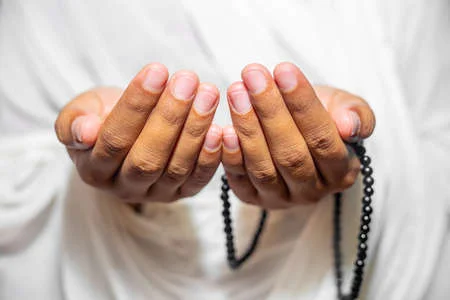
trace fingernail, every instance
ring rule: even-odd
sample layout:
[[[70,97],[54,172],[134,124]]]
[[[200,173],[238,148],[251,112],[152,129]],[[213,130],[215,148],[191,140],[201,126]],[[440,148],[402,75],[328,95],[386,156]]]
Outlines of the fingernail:
[[[79,116],[81,117],[77,117],[72,123],[71,128],[73,137],[76,143],[83,143],[82,138],[82,133],[83,121],[85,118],[85,116]]]
[[[71,129],[72,134],[74,141],[72,147],[76,149],[80,149],[80,150],[89,148],[89,145],[86,145],[83,140],[83,134],[85,122],[88,117],[86,116],[79,116],[72,122]]]
[[[229,95],[229,99],[233,109],[238,113],[240,114],[244,114],[250,111],[252,107],[250,100],[249,95],[242,83],[238,85],[240,86],[234,86],[232,91],[230,91]]]
[[[349,117],[351,121],[352,125],[352,129],[350,137],[350,140],[353,142],[357,141],[359,138],[359,133],[361,125],[361,122],[359,116],[356,112],[352,111],[349,112]]]
[[[214,86],[205,84],[202,84],[199,89],[195,97],[193,105],[196,111],[201,114],[205,114],[211,112],[211,111],[215,106],[217,102],[218,98],[218,94],[217,90]]]
[[[293,66],[289,64],[282,64],[277,67],[275,74],[275,79],[278,86],[283,92],[287,92],[291,91],[296,88],[297,84],[297,77]]]
[[[206,135],[204,144],[204,148],[209,152],[215,152],[220,149],[221,145],[221,129],[220,127],[216,125],[212,125],[209,129]]]
[[[143,89],[153,93],[158,93],[162,91],[167,79],[167,72],[166,68],[162,65],[158,64],[153,64],[149,66],[142,84]]]
[[[239,141],[235,131],[233,127],[229,126],[223,129],[223,139],[224,147],[231,152],[236,151],[239,149]]]
[[[182,72],[174,75],[174,79],[171,85],[171,91],[174,97],[179,100],[184,100],[184,101],[192,99],[194,95],[197,85],[197,80],[196,76],[192,73],[188,72]]]
[[[257,68],[255,69],[250,69],[245,71],[242,76],[246,86],[250,92],[250,93],[254,94],[258,94],[262,92],[266,89],[267,84],[266,77],[264,73],[261,69]]]

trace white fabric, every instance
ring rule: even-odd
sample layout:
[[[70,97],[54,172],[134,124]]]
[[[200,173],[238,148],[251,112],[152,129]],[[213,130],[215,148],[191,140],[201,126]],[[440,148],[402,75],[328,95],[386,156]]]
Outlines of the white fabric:
[[[448,228],[449,198],[445,175],[450,174],[450,162],[446,157],[450,149],[449,97],[450,91],[450,30],[448,1],[370,1],[292,0],[166,1],[122,0],[110,1],[2,0],[0,8],[0,299],[335,299],[331,238],[332,200],[329,196],[316,205],[272,213],[261,244],[254,256],[242,270],[232,274],[225,263],[219,198],[220,170],[208,186],[197,196],[170,205],[150,204],[145,209],[145,217],[140,217],[111,197],[84,184],[73,170],[63,148],[57,142],[51,129],[58,110],[77,93],[97,85],[117,85],[123,87],[146,62],[157,61],[166,64],[171,72],[183,68],[195,70],[202,80],[216,83],[223,92],[230,83],[239,79],[240,69],[249,62],[259,61],[270,68],[285,59],[299,64],[312,81],[342,88],[365,97],[377,115],[376,133],[365,143],[374,161],[375,185],[373,228],[370,235],[370,262],[362,299],[446,299],[445,281],[433,285],[435,270],[448,278],[448,267],[439,263]],[[345,193],[343,226],[344,234],[345,274],[350,274],[356,246],[355,236],[358,229],[360,183]],[[233,200],[239,249],[243,249],[252,235],[259,211]],[[230,123],[226,105],[223,100],[215,117],[218,124]]]

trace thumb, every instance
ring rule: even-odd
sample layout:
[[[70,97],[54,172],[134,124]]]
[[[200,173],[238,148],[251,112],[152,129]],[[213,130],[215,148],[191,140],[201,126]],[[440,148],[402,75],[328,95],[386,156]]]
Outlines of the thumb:
[[[85,150],[91,148],[95,143],[101,126],[105,118],[119,98],[121,93],[120,89],[110,88],[104,88],[88,91],[78,96],[67,104],[61,111],[55,123],[55,130],[59,141],[67,147],[71,149]]]
[[[372,134],[376,124],[375,116],[371,108],[365,100],[357,96],[345,91],[326,86],[316,86],[314,88],[318,97],[329,112],[337,127],[342,139],[348,142],[354,142],[368,137]]]

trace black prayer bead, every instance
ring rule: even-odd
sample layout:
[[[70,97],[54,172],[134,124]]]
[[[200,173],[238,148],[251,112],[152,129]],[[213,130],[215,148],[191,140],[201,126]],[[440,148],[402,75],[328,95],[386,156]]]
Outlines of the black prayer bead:
[[[369,225],[370,223],[370,221],[372,221],[369,215],[363,214],[361,217],[361,222],[362,224],[366,224]]]
[[[365,155],[361,157],[360,161],[364,166],[368,166],[371,162],[371,160],[369,156]]]
[[[371,167],[362,165],[361,167],[361,171],[362,175],[367,176],[368,176],[372,175],[373,171]]]
[[[362,278],[363,272],[364,274],[363,268],[355,267],[354,272],[354,276],[355,274],[354,278]]]
[[[358,237],[359,241],[364,243],[366,242],[368,237],[367,234],[361,233]]]
[[[358,247],[359,251],[367,251],[367,244],[365,243],[359,243]]]
[[[369,215],[373,212],[372,207],[368,205],[364,205],[362,208],[362,212],[367,215]]]
[[[370,197],[371,196],[364,196],[362,199],[363,206],[364,205],[370,205],[372,201]]]
[[[363,233],[368,234],[366,233],[370,232],[370,228],[368,224],[362,224],[360,227],[360,232]]]
[[[369,186],[366,186],[364,189],[364,194],[367,196],[372,196],[374,192],[373,188]]]
[[[367,253],[365,252],[359,252],[358,255],[357,255],[360,260],[362,260],[366,259],[367,255]]]
[[[358,146],[354,147],[354,150],[356,154],[360,157],[364,155],[366,152],[365,148],[361,146],[357,145]]]
[[[374,180],[373,177],[369,176],[365,176],[363,180],[363,183],[368,186],[372,186],[374,184]]]
[[[355,266],[358,267],[364,267],[364,260],[362,259],[358,259],[357,261],[356,259]]]
[[[370,224],[371,220],[370,216],[365,214],[361,217],[361,220],[362,224],[366,224],[366,225]]]

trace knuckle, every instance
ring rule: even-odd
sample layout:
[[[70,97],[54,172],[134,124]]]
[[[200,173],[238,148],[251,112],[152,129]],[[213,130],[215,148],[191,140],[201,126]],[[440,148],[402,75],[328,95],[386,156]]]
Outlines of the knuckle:
[[[177,126],[181,126],[184,122],[185,118],[185,115],[176,113],[173,109],[169,107],[163,106],[158,111],[161,117],[166,123]]]
[[[190,172],[190,168],[184,165],[178,164],[171,164],[167,169],[166,173],[165,174],[165,178],[171,182],[176,183],[182,181],[187,177],[189,176]]]
[[[236,130],[242,138],[247,139],[252,139],[257,135],[257,131],[255,127],[246,125],[247,124],[237,124],[236,129]]]
[[[308,142],[309,147],[313,149],[320,155],[332,159],[336,159],[343,158],[346,156],[344,147],[340,147],[343,149],[339,149],[339,145],[334,139],[330,133],[330,130],[324,129],[319,130],[314,134],[309,137]]]
[[[127,142],[125,139],[121,138],[110,129],[106,129],[102,134],[101,140],[103,145],[100,156],[103,156],[107,158],[113,157],[122,154],[126,151],[127,146]]]
[[[193,122],[195,123],[191,124],[184,129],[188,136],[192,137],[191,138],[196,140],[202,137],[203,137],[206,132],[206,129],[204,125],[199,122]]]
[[[292,148],[288,148],[278,155],[277,163],[282,167],[291,170],[297,170],[304,169],[307,160],[307,156],[303,151],[297,152],[299,151],[293,151],[293,149]]]
[[[132,158],[131,163],[126,172],[129,177],[134,178],[153,178],[158,176],[163,170],[163,166],[156,160],[149,159],[149,160],[144,159],[140,158]]]
[[[149,109],[149,105],[143,101],[142,100],[141,98],[136,95],[131,95],[124,99],[125,101],[123,102],[126,109],[132,111],[132,112],[143,113],[147,113]]]
[[[272,185],[278,182],[278,177],[275,168],[271,167],[259,167],[261,168],[256,168],[252,170],[250,170],[250,172],[257,183],[261,185],[267,185],[265,184]]]
[[[304,99],[299,99],[296,101],[290,101],[288,104],[289,110],[290,110],[292,114],[303,114],[309,111],[312,107],[314,103],[313,101]]]
[[[197,169],[193,177],[194,181],[202,185],[208,183],[214,174],[217,167],[216,163],[209,162],[207,163],[202,163],[197,166]]]
[[[328,137],[320,133],[317,134],[313,136],[312,136],[309,143],[311,147],[317,151],[324,152],[328,152],[332,149],[333,145],[333,141]]]

